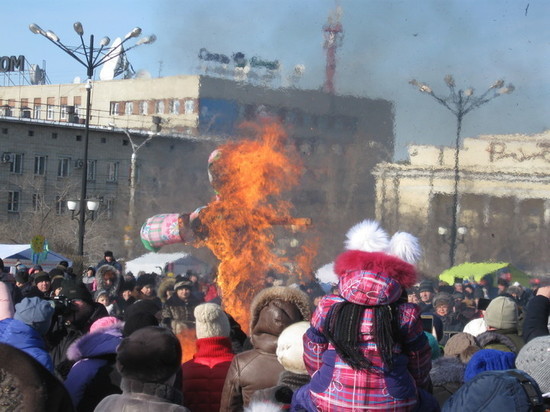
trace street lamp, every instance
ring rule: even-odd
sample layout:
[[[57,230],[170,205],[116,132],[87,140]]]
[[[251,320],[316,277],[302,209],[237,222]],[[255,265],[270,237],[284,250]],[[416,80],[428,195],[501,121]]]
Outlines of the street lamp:
[[[130,39],[139,37],[142,31],[138,26],[128,33],[117,47],[108,51],[104,48],[110,44],[109,37],[104,37],[100,42],[100,48],[94,48],[94,35],[90,35],[89,46],[86,46],[84,39],[84,30],[81,22],[77,22],[72,26],[80,38],[81,45],[76,47],[69,47],[63,44],[55,33],[50,30],[45,31],[35,24],[30,24],[29,28],[32,33],[42,35],[85,67],[87,71],[86,94],[86,107],[85,130],[84,149],[82,175],[81,191],[79,203],[81,211],[85,210],[85,206],[87,191],[87,175],[88,161],[89,129],[91,109],[91,93],[94,70],[105,63],[116,58],[125,52],[122,46]],[[84,255],[85,213],[79,213],[78,255],[83,259]],[[156,36],[152,35],[140,39],[132,46],[126,49],[126,52],[142,44],[151,44],[156,40]]]
[[[496,80],[485,92],[478,96],[474,96],[474,89],[470,88],[463,90],[456,90],[454,78],[450,75],[446,75],[444,79],[446,84],[450,90],[450,94],[446,97],[442,97],[435,94],[430,86],[424,83],[420,83],[413,79],[409,83],[418,88],[420,92],[425,93],[429,95],[455,115],[457,120],[457,124],[455,145],[454,186],[452,212],[452,216],[449,241],[450,245],[449,257],[450,259],[450,267],[454,266],[457,241],[457,225],[458,203],[460,172],[459,166],[460,144],[462,121],[465,115],[496,98],[502,95],[512,93],[515,87],[511,84],[505,86],[504,80]]]
[[[96,200],[92,199],[88,199],[85,203],[86,205],[86,209],[80,209],[81,201],[67,200],[67,207],[71,212],[71,219],[76,219],[77,217],[84,216],[84,220],[86,221],[90,220],[94,220],[96,211],[99,209],[100,202]]]

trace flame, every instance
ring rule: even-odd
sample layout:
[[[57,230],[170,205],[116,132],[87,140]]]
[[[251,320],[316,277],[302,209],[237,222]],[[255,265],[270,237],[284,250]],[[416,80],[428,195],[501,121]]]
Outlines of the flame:
[[[191,360],[196,352],[196,338],[194,329],[183,329],[177,333],[177,337],[180,343],[182,350],[182,356],[181,363]]]
[[[243,130],[252,132],[258,138],[226,143],[219,148],[219,156],[209,167],[212,177],[212,184],[218,195],[217,199],[201,212],[201,222],[207,229],[206,246],[210,248],[220,261],[217,282],[222,292],[224,308],[240,323],[243,330],[247,331],[249,326],[249,306],[256,293],[264,287],[265,275],[271,269],[283,273],[288,272],[288,258],[277,255],[274,250],[275,236],[273,232],[274,225],[284,225],[296,220],[290,217],[291,203],[281,198],[282,193],[292,188],[297,184],[302,173],[302,165],[293,145],[287,145],[287,136],[282,126],[272,120],[259,124],[245,123]]]

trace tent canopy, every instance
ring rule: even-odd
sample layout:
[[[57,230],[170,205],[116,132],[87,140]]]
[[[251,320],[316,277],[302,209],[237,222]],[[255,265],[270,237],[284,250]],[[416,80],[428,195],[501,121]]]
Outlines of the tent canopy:
[[[35,263],[33,261],[33,251],[30,244],[0,244],[0,257],[3,261],[5,266],[15,266],[18,261],[28,267],[32,267]],[[52,251],[48,251],[46,258],[39,263],[45,271],[49,271],[57,266],[59,262],[65,260],[72,266],[72,261],[64,256]]]
[[[451,285],[454,283],[454,277],[469,280],[478,281],[484,276],[488,274],[493,274],[494,286],[496,286],[499,274],[509,272],[511,275],[511,283],[518,282],[524,286],[529,286],[529,276],[509,263],[503,262],[494,263],[490,262],[472,263],[469,262],[458,265],[446,270],[439,275],[439,279],[446,282]]]
[[[182,253],[148,253],[130,261],[126,262],[125,271],[129,271],[136,275],[141,271],[148,273],[154,273],[161,274],[165,272],[171,272],[177,275],[184,274],[189,270],[201,275],[210,273],[211,268],[208,264],[190,254]]]

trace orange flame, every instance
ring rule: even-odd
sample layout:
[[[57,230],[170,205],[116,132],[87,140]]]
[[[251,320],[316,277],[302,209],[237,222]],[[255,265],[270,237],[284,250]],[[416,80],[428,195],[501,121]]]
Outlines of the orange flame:
[[[201,222],[207,229],[206,246],[210,248],[220,261],[217,282],[221,289],[224,307],[241,325],[244,330],[248,330],[250,304],[255,294],[264,287],[265,276],[270,268],[284,274],[287,270],[288,258],[278,256],[274,251],[275,236],[272,229],[275,224],[284,224],[293,220],[290,216],[291,203],[281,199],[281,194],[297,184],[302,172],[301,162],[292,145],[286,145],[287,136],[282,127],[273,121],[261,124],[246,124],[247,130],[251,130],[258,138],[254,140],[242,140],[225,144],[218,149],[222,155],[209,167],[213,177],[213,185],[219,195],[218,200],[210,204],[201,214]]]
[[[196,338],[194,329],[183,329],[176,335],[180,343],[182,350],[182,356],[181,363],[191,360],[196,352]]]

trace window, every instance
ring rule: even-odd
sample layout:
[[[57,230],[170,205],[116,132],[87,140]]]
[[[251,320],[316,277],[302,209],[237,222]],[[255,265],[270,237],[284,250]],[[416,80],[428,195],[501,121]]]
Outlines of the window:
[[[82,141],[82,135],[76,135],[75,139],[77,140],[75,141]]]
[[[53,134],[52,132],[52,139],[57,139],[58,135],[58,134],[54,132]]]
[[[17,212],[19,211],[20,201],[20,192],[18,191],[8,191],[8,212]]]
[[[2,128],[2,134],[8,134],[8,128]]]
[[[113,211],[114,199],[104,199],[104,208],[105,212],[103,216],[104,217],[108,219],[112,219],[113,215]]]
[[[147,115],[148,113],[148,102],[146,101],[141,101],[139,104],[139,113],[142,115]]]
[[[88,160],[87,165],[87,180],[90,181],[94,181],[96,180],[96,176],[97,162],[96,160]]]
[[[42,155],[36,155],[34,159],[34,174],[36,175],[40,175],[42,176],[46,174],[46,171],[47,157]]]
[[[34,136],[34,131],[33,130],[29,130],[28,132],[28,136],[30,137]]]
[[[118,102],[111,102],[110,107],[110,114],[111,116],[115,116],[119,115],[119,107],[120,107]]]
[[[46,116],[47,120],[53,120],[54,118],[54,106],[49,104],[47,106],[47,112]]]
[[[80,104],[75,104],[74,107],[74,113],[76,117],[79,117],[81,106]]]
[[[67,109],[67,105],[62,105],[60,108],[60,119],[62,120],[66,120],[68,116],[67,117],[68,112]]]
[[[180,101],[176,99],[177,100],[171,100],[170,103],[171,108],[170,109],[172,114],[179,114],[180,105]]]
[[[68,158],[59,158],[58,163],[58,167],[57,176],[60,177],[67,177],[69,176],[70,164],[70,158],[66,157]]]
[[[107,182],[117,182],[118,178],[119,168],[119,163],[117,162],[109,162],[108,165],[107,178]]]
[[[61,215],[65,213],[66,207],[65,202],[61,196],[57,195],[55,200],[56,202],[56,213],[57,215]]]
[[[10,172],[13,173],[18,174],[22,174],[23,170],[23,154],[19,153],[15,153],[14,155],[15,155],[14,161],[10,164]]]
[[[42,198],[40,193],[34,193],[32,196],[32,206],[34,211],[38,211],[41,208]]]
[[[185,114],[194,114],[195,104],[194,100],[186,100],[185,103]]]
[[[125,114],[128,115],[132,115],[133,113],[133,102],[126,102],[125,109]]]
[[[34,107],[34,111],[33,115],[34,119],[40,119],[41,117],[41,105],[35,105]]]
[[[164,114],[164,101],[162,100],[160,100],[156,102],[155,106],[155,110],[157,114]]]

